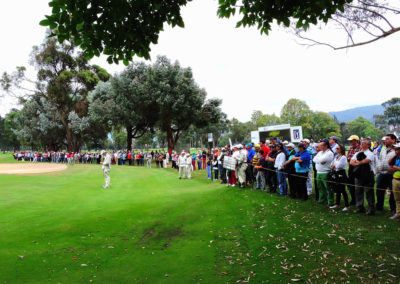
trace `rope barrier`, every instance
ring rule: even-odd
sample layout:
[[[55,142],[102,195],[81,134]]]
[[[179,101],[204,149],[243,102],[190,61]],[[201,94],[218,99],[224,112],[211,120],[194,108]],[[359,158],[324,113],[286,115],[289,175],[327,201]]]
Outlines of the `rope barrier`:
[[[311,180],[316,181],[320,180],[324,181],[328,183],[341,185],[357,187],[362,187],[368,189],[374,189],[378,190],[387,191],[400,192],[400,189],[399,191],[391,189],[386,189],[374,187],[366,186],[361,186],[353,184],[338,182],[311,177]],[[292,174],[284,172],[288,178],[289,174],[291,176],[308,179],[308,175],[307,177],[301,176],[303,175]],[[261,169],[263,169],[272,172],[277,173],[277,170],[262,167]],[[375,174],[374,175],[375,177]]]

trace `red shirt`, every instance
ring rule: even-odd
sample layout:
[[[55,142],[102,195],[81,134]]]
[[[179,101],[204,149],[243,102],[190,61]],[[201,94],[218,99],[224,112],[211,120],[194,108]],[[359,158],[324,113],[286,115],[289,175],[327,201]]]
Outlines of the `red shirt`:
[[[268,154],[269,156],[270,150],[270,149],[264,145],[260,148],[264,151],[264,155],[262,156],[267,157]]]

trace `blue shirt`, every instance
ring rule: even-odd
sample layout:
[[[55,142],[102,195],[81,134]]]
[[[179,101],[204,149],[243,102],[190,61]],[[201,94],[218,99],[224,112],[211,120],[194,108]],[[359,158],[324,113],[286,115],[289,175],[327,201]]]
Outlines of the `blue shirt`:
[[[248,157],[247,155],[248,159],[248,160],[252,161],[255,154],[255,151],[252,147],[249,151],[248,149]]]
[[[296,153],[295,157],[300,157],[300,159],[304,162],[300,163],[296,162],[295,165],[296,172],[303,173],[308,172],[309,170],[310,165],[311,157],[310,153],[306,150],[306,151]]]

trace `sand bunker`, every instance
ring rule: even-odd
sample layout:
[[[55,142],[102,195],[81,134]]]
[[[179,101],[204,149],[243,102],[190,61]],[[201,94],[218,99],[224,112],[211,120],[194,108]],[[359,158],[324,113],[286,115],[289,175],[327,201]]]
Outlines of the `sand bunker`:
[[[46,173],[60,171],[67,169],[66,165],[50,163],[18,163],[16,164],[0,164],[0,174],[25,174]]]

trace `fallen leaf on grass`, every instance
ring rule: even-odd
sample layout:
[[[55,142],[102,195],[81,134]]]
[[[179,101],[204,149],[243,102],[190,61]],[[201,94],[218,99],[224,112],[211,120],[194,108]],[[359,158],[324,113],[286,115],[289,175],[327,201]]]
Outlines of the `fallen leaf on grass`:
[[[302,281],[302,279],[290,279],[291,282],[297,282]]]
[[[343,273],[347,276],[348,276],[347,273],[347,271],[343,269],[342,269],[339,271]]]
[[[23,259],[25,257],[22,255],[17,256],[21,259]]]

